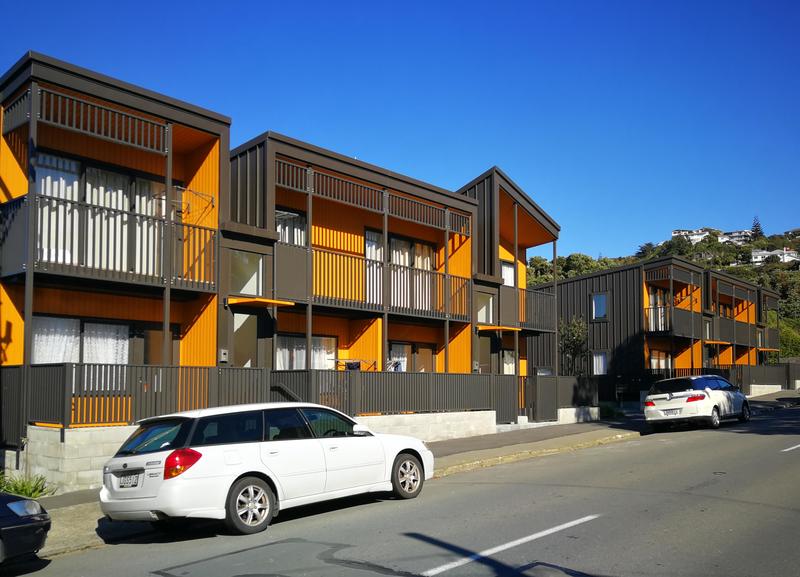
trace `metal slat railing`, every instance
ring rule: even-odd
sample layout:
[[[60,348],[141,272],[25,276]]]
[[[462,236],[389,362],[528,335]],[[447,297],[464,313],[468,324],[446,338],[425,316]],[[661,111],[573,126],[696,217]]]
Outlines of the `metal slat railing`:
[[[657,306],[653,307],[645,307],[645,321],[648,332],[658,332],[669,331],[671,327],[670,308],[666,306]]]
[[[218,235],[216,229],[183,223],[172,223],[173,241],[173,285],[179,288],[213,291],[216,285],[216,276]]]
[[[549,292],[527,289],[519,289],[519,304],[520,308],[519,315],[521,325],[525,328],[544,331],[554,331],[555,327],[554,294]]]
[[[164,155],[166,151],[166,125],[162,123],[80,98],[47,89],[39,89],[40,101],[38,122],[51,125],[116,143]]]
[[[28,121],[30,113],[30,90],[26,90],[3,110],[3,122],[2,131],[3,135],[14,130]]]

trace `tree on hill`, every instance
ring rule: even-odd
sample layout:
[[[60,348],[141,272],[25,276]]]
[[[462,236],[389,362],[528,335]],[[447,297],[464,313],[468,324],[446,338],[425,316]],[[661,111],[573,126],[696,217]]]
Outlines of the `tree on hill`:
[[[642,259],[649,259],[654,255],[656,250],[656,246],[651,242],[647,242],[639,246],[638,250],[635,254],[636,257]]]
[[[759,239],[765,237],[763,229],[758,216],[755,216],[753,220],[752,227],[751,226],[752,237],[754,240]]]

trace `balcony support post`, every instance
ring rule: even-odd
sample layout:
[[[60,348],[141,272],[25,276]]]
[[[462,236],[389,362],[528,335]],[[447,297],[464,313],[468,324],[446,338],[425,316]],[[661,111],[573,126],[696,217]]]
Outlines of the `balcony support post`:
[[[449,268],[449,259],[450,247],[449,243],[450,237],[450,209],[445,207],[444,251],[444,269],[445,275],[442,290],[442,296],[444,300],[445,323],[444,330],[444,372],[449,373],[449,352],[450,326],[452,290]]]
[[[672,264],[670,264],[669,269],[669,316],[667,326],[669,328],[670,336],[670,354],[672,358],[671,364],[673,369],[675,369],[675,361],[674,357],[675,353],[673,324],[674,320],[674,282],[673,284],[674,269]]]
[[[38,122],[40,111],[40,90],[37,82],[32,82],[30,88],[29,130],[27,168],[28,178],[28,192],[26,200],[28,205],[25,268],[24,306],[23,313],[24,319],[23,360],[25,365],[30,365],[32,360],[33,332],[32,324],[34,292],[34,263],[36,251],[36,221],[38,209],[38,199],[36,193],[36,176],[35,161],[38,144]]]
[[[388,190],[384,189],[382,196],[382,240],[383,246],[382,281],[382,307],[383,311],[382,330],[382,357],[381,362],[382,370],[386,371],[388,367],[389,355],[388,322],[388,311],[391,298],[391,290],[390,281],[391,277],[389,264],[391,261],[389,253],[388,224],[389,194]]]
[[[306,282],[307,286],[306,331],[306,359],[305,366],[306,370],[311,369],[312,359],[313,313],[314,286],[313,271],[313,249],[312,251],[313,211],[314,173],[312,167],[307,167],[307,194],[306,198],[307,230],[306,246],[307,250],[307,269]]]
[[[514,234],[514,244],[513,248],[514,252],[514,308],[519,325],[524,320],[519,318],[520,305],[519,268],[517,260],[519,259],[518,232],[518,203],[514,202],[513,208]],[[516,330],[513,334],[514,338],[515,374],[520,376],[519,348],[519,334]]]
[[[171,287],[174,275],[173,270],[173,259],[175,230],[172,216],[173,204],[172,177],[173,154],[172,137],[172,124],[168,123],[165,129],[166,163],[165,172],[165,227],[163,263],[163,279],[164,284],[162,322],[162,365],[171,365],[175,360],[171,358],[172,348],[172,337],[170,328],[171,312]]]
[[[553,240],[552,264],[553,278],[553,303],[554,325],[554,332],[553,361],[554,375],[559,376],[560,347],[559,342],[559,319],[557,283],[558,268],[557,263],[557,240]]]

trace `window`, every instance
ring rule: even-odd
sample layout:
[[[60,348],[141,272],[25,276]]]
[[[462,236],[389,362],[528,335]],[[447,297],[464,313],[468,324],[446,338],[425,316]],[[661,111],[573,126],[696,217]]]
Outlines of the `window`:
[[[301,370],[306,368],[306,340],[304,336],[284,335],[278,334],[277,339],[277,347],[276,370]],[[337,337],[312,336],[312,350],[311,369],[335,370],[337,361]]]
[[[262,411],[251,411],[247,412],[223,414],[200,418],[198,421],[190,443],[191,446],[198,446],[256,442],[261,442],[263,438],[263,416]]]
[[[502,350],[502,360],[503,374],[508,375],[512,375],[516,374],[516,361],[515,356],[513,350]]]
[[[435,372],[434,352],[432,347],[428,346],[416,346],[415,363],[415,372]]]
[[[413,368],[412,359],[412,345],[405,343],[390,343],[390,356],[388,368],[389,371],[404,372],[411,370]]]
[[[354,423],[331,411],[313,408],[302,409],[302,411],[308,421],[313,432],[316,437],[342,437],[353,436],[353,427]]]
[[[233,366],[242,367],[253,367],[258,366],[258,317],[255,315],[234,313],[233,318],[234,323],[233,348],[233,355],[232,362]]]
[[[704,338],[707,340],[711,340],[712,334],[712,325],[710,320],[704,320]]]
[[[398,372],[435,372],[435,358],[433,346],[427,345],[396,342],[391,342],[390,347],[389,358],[387,370]]]
[[[127,324],[94,323],[90,322],[81,323],[81,319],[33,316],[33,343],[32,364],[64,363],[119,364],[129,364],[130,328]]]
[[[477,322],[480,323],[490,324],[494,322],[493,308],[493,295],[490,294],[477,292],[475,295],[477,306]]]
[[[667,369],[671,368],[671,356],[667,353],[662,351],[654,350],[650,350],[650,369]]]
[[[119,456],[150,453],[179,448],[183,446],[190,430],[193,421],[189,419],[176,419],[172,418],[148,421],[140,425],[136,430],[123,444],[115,456]]]
[[[603,351],[593,352],[592,357],[593,364],[592,365],[592,375],[603,375],[607,374],[607,352]]]
[[[505,261],[501,261],[501,270],[503,281],[503,285],[508,286],[515,286],[515,268],[514,263]]]
[[[264,295],[263,280],[263,257],[259,254],[235,250],[230,251],[231,272],[230,276],[231,282],[231,292],[238,294],[260,296]]]
[[[265,411],[266,440],[271,441],[277,441],[307,439],[313,437],[306,423],[296,409],[272,409]]]
[[[103,364],[127,364],[129,359],[130,327],[126,325],[91,323],[84,323],[82,340],[83,346],[83,352],[82,359],[84,363]]]
[[[604,293],[592,294],[592,320],[607,320],[607,295]]]
[[[306,246],[306,218],[305,214],[280,210],[276,210],[276,225],[280,242],[301,246]]]

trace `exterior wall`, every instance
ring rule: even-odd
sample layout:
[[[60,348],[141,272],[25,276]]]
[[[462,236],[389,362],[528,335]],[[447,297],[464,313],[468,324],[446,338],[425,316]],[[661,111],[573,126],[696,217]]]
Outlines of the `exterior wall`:
[[[23,309],[24,297],[23,292],[18,285],[7,286],[0,281],[0,365],[18,365],[23,363],[24,355],[24,324]]]
[[[702,366],[702,342],[698,340],[693,343],[687,343],[684,339],[680,339],[682,348],[678,348],[677,343],[674,358],[674,368],[681,369],[697,368]]]
[[[675,308],[692,311],[698,313],[702,313],[702,292],[701,287],[692,285],[684,285],[681,289],[676,291],[675,298]],[[649,295],[645,284],[646,302],[645,307],[649,306]]]
[[[414,436],[427,442],[489,434],[493,434],[497,431],[495,411],[467,411],[465,412],[439,413],[427,413],[403,415],[388,415],[356,417],[356,421],[367,426],[374,432]]]
[[[6,474],[42,475],[54,486],[59,493],[98,488],[102,486],[102,470],[106,461],[115,454],[120,445],[134,432],[136,426],[96,427],[64,430],[64,443],[61,443],[61,429],[29,425],[27,429],[28,444],[21,454],[20,470],[14,469],[15,455],[10,451],[6,451],[5,470]]]
[[[26,167],[21,166],[14,154],[5,137],[0,136],[0,204],[27,194],[28,188],[28,180],[26,172]],[[2,107],[0,107],[0,127],[2,127],[3,119],[3,114]],[[8,137],[13,137],[13,133],[9,133]]]
[[[472,338],[471,329],[472,325],[466,324],[450,323],[449,369],[450,373],[470,373],[472,370]]]
[[[216,366],[217,334],[217,320],[218,308],[216,295],[197,298],[191,301],[180,303],[183,307],[176,307],[178,316],[182,319],[180,353],[180,364],[184,366]]]

